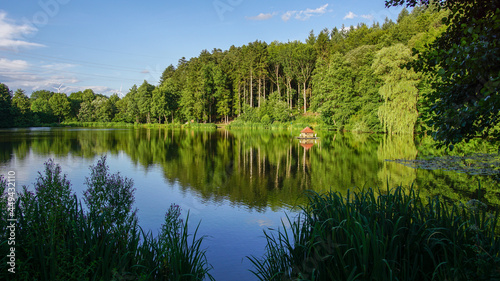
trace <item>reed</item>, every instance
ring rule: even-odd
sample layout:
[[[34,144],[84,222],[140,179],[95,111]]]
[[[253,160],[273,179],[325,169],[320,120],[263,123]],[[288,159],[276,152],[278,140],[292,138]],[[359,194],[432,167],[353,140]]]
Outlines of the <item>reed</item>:
[[[197,238],[197,228],[193,234],[189,233],[187,225],[188,216],[185,222],[180,218],[180,209],[167,211],[161,235],[154,237],[150,232],[146,233],[138,226],[133,205],[133,182],[118,174],[110,175],[105,156],[91,169],[91,175],[86,182],[88,189],[85,194],[85,208],[71,189],[71,184],[62,173],[60,167],[51,160],[45,163],[45,173],[39,173],[33,193],[25,186],[16,202],[16,274],[8,272],[7,256],[3,254],[0,260],[0,280],[196,280],[213,279],[209,272],[211,268],[206,259],[205,251],[201,246],[204,237]],[[0,201],[2,216],[0,252],[7,253],[11,247],[7,242],[8,234],[6,230],[7,219],[5,193]],[[4,191],[7,186],[6,181],[0,178],[0,186]]]
[[[267,250],[264,257],[248,257],[254,266],[253,273],[261,280],[491,280],[500,278],[500,242],[497,235],[497,222],[498,214],[489,214],[483,204],[474,199],[465,204],[457,204],[446,202],[440,197],[421,199],[414,188],[398,187],[385,193],[371,189],[364,192],[348,193],[346,197],[334,191],[325,194],[309,193],[309,202],[296,219],[288,218],[289,228],[284,227],[276,232],[265,232],[267,240]]]

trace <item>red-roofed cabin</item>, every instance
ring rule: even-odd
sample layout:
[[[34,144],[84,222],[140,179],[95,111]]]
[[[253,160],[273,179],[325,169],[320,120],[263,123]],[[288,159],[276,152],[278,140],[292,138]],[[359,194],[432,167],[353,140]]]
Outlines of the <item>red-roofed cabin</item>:
[[[311,128],[307,127],[306,128],[302,130],[300,135],[299,138],[315,138],[315,134],[313,130]]]

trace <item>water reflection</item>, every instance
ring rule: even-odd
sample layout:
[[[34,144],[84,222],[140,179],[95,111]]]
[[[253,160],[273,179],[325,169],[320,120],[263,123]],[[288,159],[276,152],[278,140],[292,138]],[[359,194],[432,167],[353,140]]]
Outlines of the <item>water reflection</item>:
[[[490,177],[477,177],[450,172],[417,170],[385,159],[415,159],[420,151],[413,139],[405,136],[390,136],[374,134],[341,134],[330,132],[320,132],[320,139],[310,140],[299,140],[295,138],[298,132],[282,131],[229,131],[225,130],[207,131],[156,129],[84,129],[64,128],[60,129],[9,130],[0,132],[0,161],[6,165],[15,157],[22,160],[31,152],[43,156],[65,156],[93,158],[99,155],[125,153],[134,163],[147,169],[153,166],[160,166],[167,181],[179,183],[183,189],[194,191],[205,200],[215,202],[226,200],[258,211],[270,206],[274,209],[295,205],[305,189],[313,189],[317,191],[334,190],[344,192],[348,189],[358,188],[395,186],[401,184],[408,186],[412,184],[425,188],[422,194],[431,195],[439,193],[454,199],[467,199],[477,188],[477,179],[481,178],[482,186],[490,191],[486,199],[493,204],[498,204],[497,187],[496,181]]]
[[[476,176],[447,171],[414,169],[385,159],[412,159],[425,154],[440,155],[445,152],[436,150],[428,138],[415,141],[405,136],[391,136],[375,134],[340,134],[332,132],[318,132],[319,139],[312,143],[298,141],[299,131],[209,131],[150,129],[105,129],[45,128],[45,129],[0,130],[0,174],[5,174],[7,169],[20,169],[16,173],[18,186],[33,183],[37,172],[43,169],[43,161],[50,157],[56,158],[71,179],[77,194],[81,195],[84,178],[89,172],[88,167],[100,155],[107,154],[111,170],[120,171],[135,182],[140,224],[146,230],[156,231],[163,221],[163,216],[170,203],[178,203],[185,211],[189,210],[193,229],[201,219],[199,234],[207,235],[208,259],[214,267],[213,275],[218,280],[233,280],[236,275],[242,281],[256,279],[249,271],[251,264],[244,257],[248,255],[263,256],[265,244],[261,229],[281,227],[285,211],[290,215],[290,208],[304,201],[304,190],[312,189],[318,192],[332,190],[344,193],[349,189],[359,189],[374,187],[383,189],[401,184],[418,186],[421,196],[443,195],[448,199],[466,201],[470,198],[478,198],[492,206],[500,206],[498,183],[494,177]],[[493,144],[478,143],[467,146],[470,152],[487,152],[498,149]],[[478,197],[478,180],[482,182]]]

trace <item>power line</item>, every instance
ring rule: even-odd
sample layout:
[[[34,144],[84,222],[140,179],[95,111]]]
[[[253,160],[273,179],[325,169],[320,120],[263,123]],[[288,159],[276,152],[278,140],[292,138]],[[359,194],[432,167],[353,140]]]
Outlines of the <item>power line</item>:
[[[38,73],[26,71],[0,71],[0,74],[2,74],[6,76],[17,76],[14,74],[22,74],[38,76],[41,74],[49,74],[58,71],[41,67],[37,66],[30,66],[30,68],[38,69],[43,71],[46,73]],[[65,70],[60,72],[85,76],[89,76],[93,77],[109,79],[119,81],[127,81],[136,82],[141,79],[125,78],[123,78],[110,76],[94,74],[85,73],[72,71],[67,71]]]
[[[45,44],[49,43],[59,45],[64,45],[66,46],[79,48],[92,50],[111,53],[117,54],[116,53],[132,56],[139,57],[144,57],[160,59],[166,59],[166,58],[170,59],[174,59],[175,58],[168,57],[154,56],[143,54],[136,54],[132,53],[124,52],[114,49],[112,50],[99,48],[84,46],[76,44],[72,44],[59,42],[44,40],[40,40],[38,39],[37,41],[41,42],[40,44],[46,43]],[[33,42],[36,43],[38,42]]]
[[[23,52],[16,52],[9,50],[2,49],[2,50],[10,53],[16,56],[28,58],[41,59],[54,62],[65,63],[76,63],[96,67],[104,69],[117,70],[136,73],[139,73],[145,69],[138,69],[124,66],[120,66],[100,63],[90,62],[86,61],[62,58],[55,57],[51,56],[38,54]]]

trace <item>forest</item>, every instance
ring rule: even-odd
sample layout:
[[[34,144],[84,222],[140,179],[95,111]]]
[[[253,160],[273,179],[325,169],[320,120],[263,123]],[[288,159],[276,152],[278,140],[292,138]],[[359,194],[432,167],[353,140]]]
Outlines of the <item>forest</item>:
[[[423,120],[439,118],[429,125],[440,125],[441,116],[435,116],[436,102],[446,100],[438,96],[429,104],[429,98],[439,90],[436,82],[457,76],[457,69],[448,69],[439,59],[446,59],[446,65],[452,65],[449,59],[440,54],[434,56],[434,65],[428,61],[429,56],[440,50],[447,36],[460,28],[468,30],[472,39],[482,43],[486,40],[498,41],[493,38],[480,39],[488,30],[476,30],[466,24],[457,25],[466,19],[457,15],[463,12],[460,2],[456,6],[442,7],[423,2],[410,10],[402,9],[395,23],[387,18],[382,24],[375,22],[370,26],[362,23],[355,26],[325,29],[316,34],[313,30],[304,41],[266,43],[258,40],[239,47],[232,46],[227,50],[214,49],[201,51],[200,55],[191,59],[181,58],[176,66],[170,65],[164,71],[157,86],[144,81],[140,86],[133,85],[123,98],[114,93],[110,97],[87,90],[65,94],[44,90],[34,91],[29,98],[21,88],[12,93],[5,84],[0,84],[0,127],[18,127],[69,121],[92,122],[163,123],[197,122],[202,123],[228,122],[236,119],[241,121],[268,124],[275,122],[291,122],[302,116],[311,116],[323,124],[338,130],[364,132],[412,133],[429,129]],[[470,110],[462,120],[468,120],[464,127],[473,135],[478,133],[468,127],[478,126]],[[474,43],[458,37],[459,46],[452,40],[446,41],[452,51],[463,46],[469,47]],[[495,20],[498,16],[492,7],[474,7],[467,12],[487,11]],[[455,112],[473,107],[468,96]],[[444,141],[450,143],[461,140],[465,133],[459,131],[458,136]],[[493,50],[493,62],[498,60],[497,51]],[[490,20],[483,14],[475,18]],[[497,124],[497,120],[487,116],[491,122]],[[493,71],[493,82],[499,74]],[[479,52],[477,57],[482,56],[488,58],[484,53]],[[485,97],[484,86],[481,92]],[[421,63],[427,58],[425,66]],[[495,85],[493,91],[499,92]],[[495,33],[499,29],[493,26]],[[445,89],[453,92],[457,89]]]

